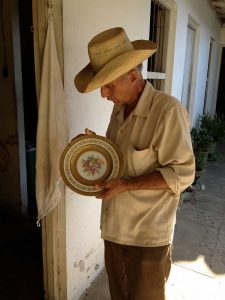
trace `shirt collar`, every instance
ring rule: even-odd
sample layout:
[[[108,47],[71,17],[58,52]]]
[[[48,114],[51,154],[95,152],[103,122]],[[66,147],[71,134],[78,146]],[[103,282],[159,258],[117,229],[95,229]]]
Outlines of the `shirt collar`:
[[[151,84],[151,83],[146,80],[146,83],[142,93],[134,110],[132,114],[135,115],[140,116],[144,116],[142,117],[148,116],[150,108],[152,103],[152,99],[151,95],[153,92],[153,88]]]

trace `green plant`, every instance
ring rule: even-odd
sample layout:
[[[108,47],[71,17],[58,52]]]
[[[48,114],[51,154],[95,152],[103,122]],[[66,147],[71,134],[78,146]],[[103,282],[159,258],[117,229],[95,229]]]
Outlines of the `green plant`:
[[[215,143],[220,142],[225,136],[225,121],[224,117],[214,114],[212,115],[208,113],[204,113],[203,115],[199,117],[199,122],[200,130],[203,130],[209,134],[212,138],[212,142]]]
[[[201,128],[201,127],[197,129],[198,128],[193,127],[191,131],[191,135],[194,153],[195,157],[196,171],[204,171],[204,170],[206,167],[210,146],[212,142],[212,138],[206,128]]]
[[[206,128],[201,128],[201,126],[198,130],[195,126],[191,130],[191,135],[193,147],[194,152],[208,152],[211,144],[213,140],[212,137]]]

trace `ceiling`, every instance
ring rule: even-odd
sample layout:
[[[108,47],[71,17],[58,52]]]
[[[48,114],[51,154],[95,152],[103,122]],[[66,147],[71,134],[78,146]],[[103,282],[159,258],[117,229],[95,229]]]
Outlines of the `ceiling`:
[[[222,25],[225,25],[225,0],[210,0],[208,1],[210,6],[215,12],[220,20]]]

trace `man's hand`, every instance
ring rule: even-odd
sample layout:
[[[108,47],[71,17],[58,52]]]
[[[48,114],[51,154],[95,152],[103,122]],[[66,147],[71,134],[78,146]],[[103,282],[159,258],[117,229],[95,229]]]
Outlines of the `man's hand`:
[[[116,196],[117,195],[127,190],[127,181],[124,179],[114,179],[116,180],[111,180],[107,182],[106,182],[96,185],[96,188],[99,188],[104,189],[96,198],[104,200],[109,200]]]
[[[79,137],[86,135],[96,135],[96,133],[92,131],[87,128],[85,129],[85,133],[81,133],[75,136],[72,140],[73,140]]]
[[[85,134],[88,135],[96,135],[96,133],[87,128],[85,130]]]
[[[111,180],[107,182],[106,182],[96,185],[96,188],[100,188],[104,190],[95,198],[100,198],[104,200],[109,200],[119,194],[126,191],[135,190],[161,190],[170,189],[167,183],[161,173],[157,171],[152,172],[152,173],[145,175],[129,179],[130,180],[122,179]]]

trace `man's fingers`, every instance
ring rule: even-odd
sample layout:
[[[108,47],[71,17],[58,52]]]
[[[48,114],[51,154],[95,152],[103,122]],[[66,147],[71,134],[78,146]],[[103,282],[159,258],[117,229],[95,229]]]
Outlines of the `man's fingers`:
[[[76,135],[71,141],[72,141],[76,138],[78,138],[85,135],[86,134],[87,135],[96,135],[96,133],[95,132],[90,130],[91,129],[86,128],[85,130],[85,134],[80,133],[81,134]]]
[[[100,194],[96,195],[96,198],[99,199],[103,199],[105,195],[107,192],[106,191],[102,191]]]
[[[86,128],[85,131],[86,134],[89,135],[96,135],[96,133],[95,132],[90,130],[91,129]]]
[[[111,193],[110,195],[107,189],[106,191],[105,191],[95,197],[98,199],[107,200],[111,199]]]
[[[100,183],[95,185],[96,188],[99,189],[111,189],[109,188],[113,187],[114,184],[113,183],[114,180],[110,180],[110,181]]]
[[[97,189],[106,189],[107,187],[107,183],[98,183],[100,184],[96,184],[95,187]]]
[[[98,194],[96,198],[100,198],[104,200],[109,200],[118,194],[124,191],[125,191],[124,186],[124,182],[126,182],[125,180],[121,179],[113,179],[106,182],[103,182],[96,185],[94,186],[98,189],[102,189],[103,191],[99,194]]]

